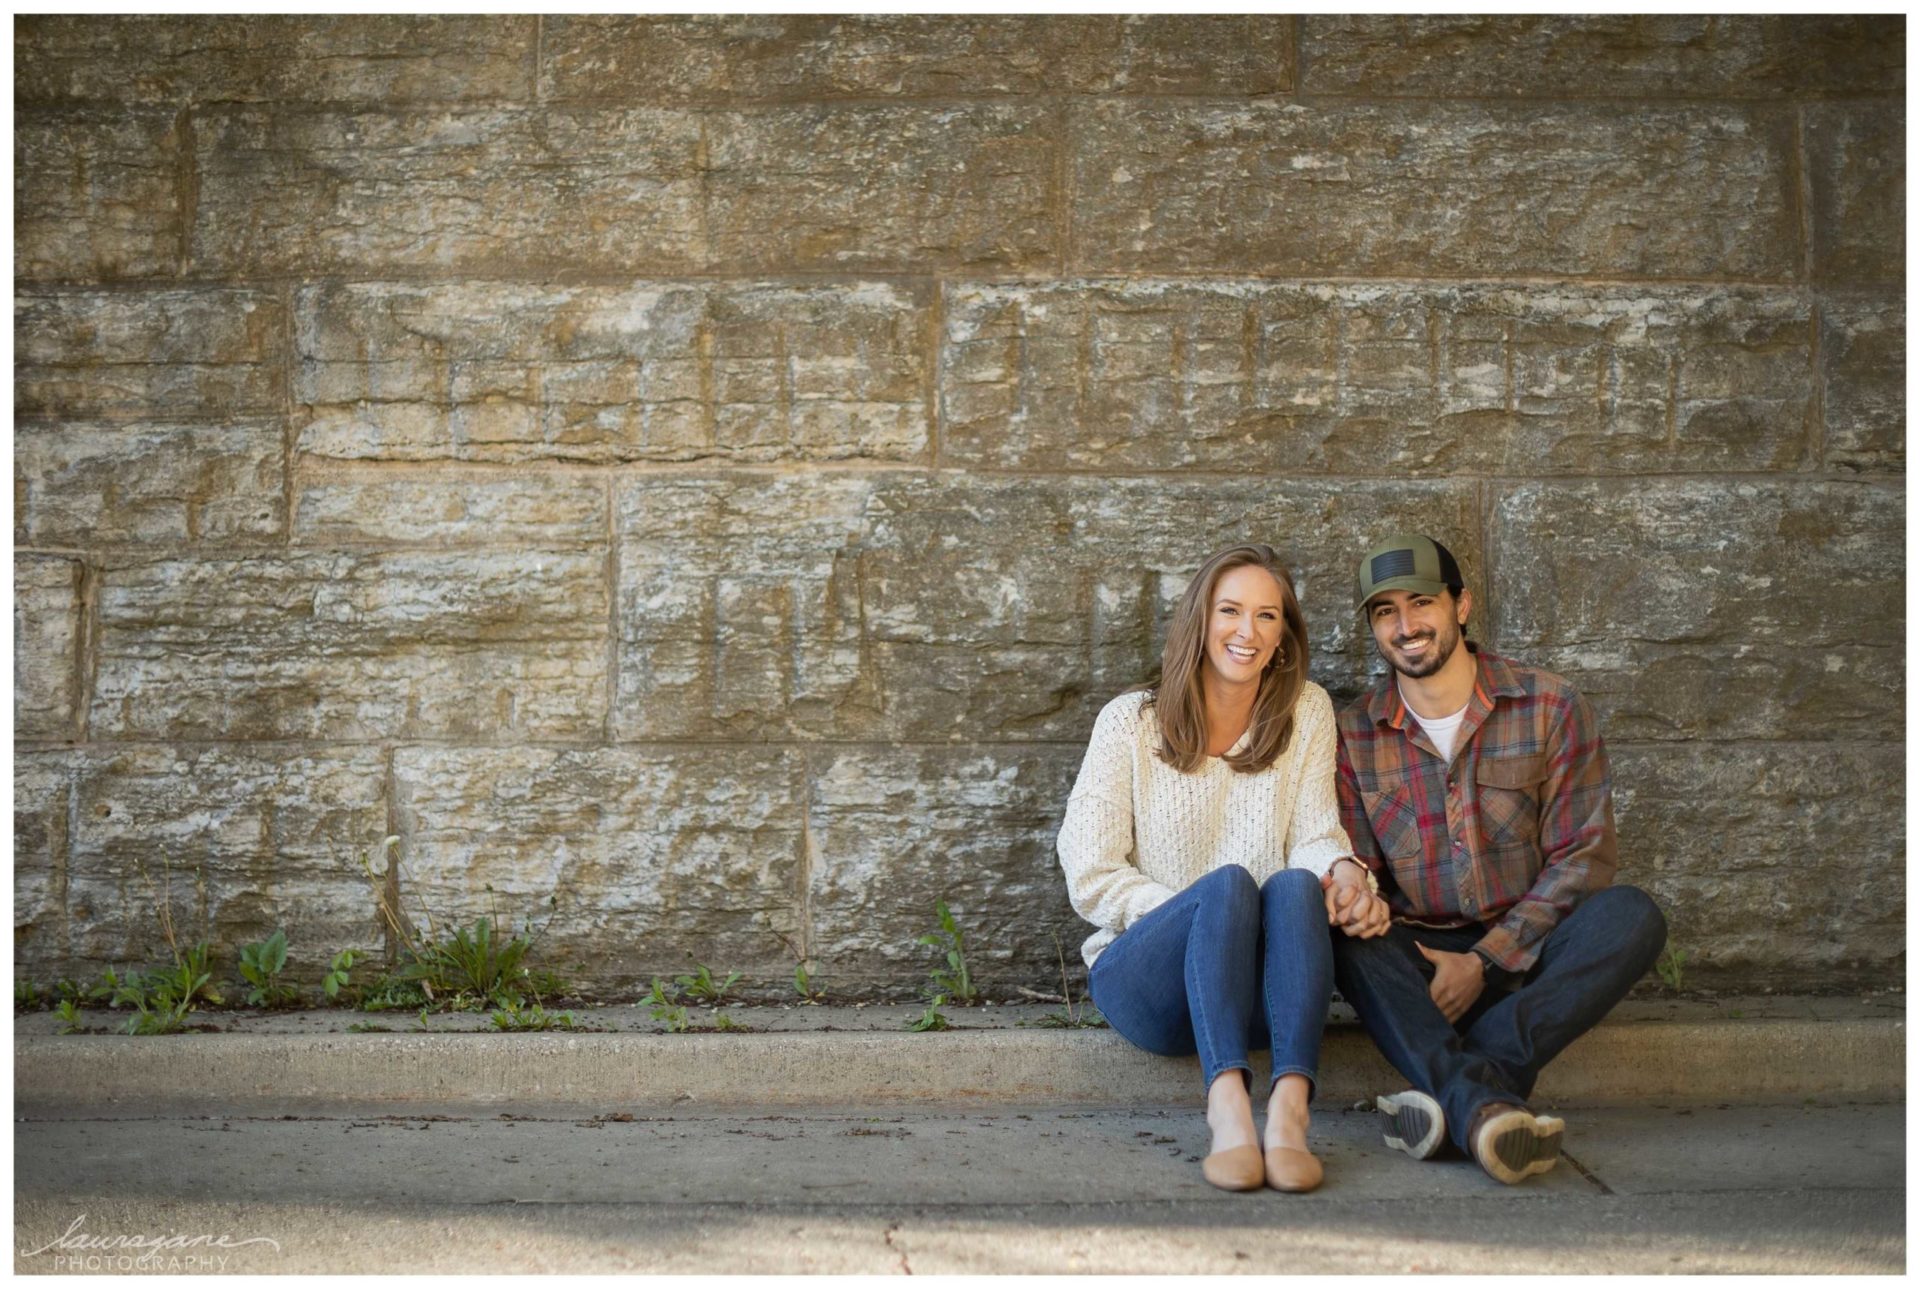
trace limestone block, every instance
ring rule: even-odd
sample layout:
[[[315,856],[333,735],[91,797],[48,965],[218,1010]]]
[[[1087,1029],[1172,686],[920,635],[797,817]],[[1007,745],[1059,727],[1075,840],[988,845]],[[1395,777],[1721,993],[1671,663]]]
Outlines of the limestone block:
[[[300,450],[333,458],[506,461],[550,459],[599,463],[636,460],[914,459],[924,454],[928,434],[929,288],[875,283],[791,286],[697,284],[554,288],[492,283],[425,285],[381,283],[308,287],[297,296],[295,400],[304,406]]]
[[[643,109],[420,109],[350,111],[223,105],[195,112],[198,200],[191,245],[193,267],[203,273],[324,274],[572,270],[634,272],[696,270],[705,266],[698,155],[702,124],[692,113]]]
[[[551,16],[544,23],[542,78],[547,99],[669,103],[860,97],[947,97],[1073,93],[1265,94],[1290,88],[1292,22],[1277,15],[906,15],[850,14],[820,16],[765,13],[748,16]]]
[[[40,278],[89,279],[154,276],[173,273],[179,264],[183,218],[179,191],[180,153],[192,144],[190,132],[172,109],[21,109],[14,120],[15,281]]]
[[[411,915],[422,901],[443,926],[488,912],[491,883],[501,919],[519,930],[528,916],[542,932],[537,956],[575,978],[624,989],[688,970],[690,953],[719,974],[741,969],[762,992],[787,993],[793,961],[775,931],[797,942],[804,797],[801,757],[792,749],[472,748],[425,746],[396,749],[395,770],[404,836],[403,904]]]
[[[65,892],[73,810],[70,765],[79,754],[66,749],[37,750],[15,747],[13,759],[13,886],[15,915],[14,960],[19,974],[50,975],[43,967],[66,956]]]
[[[527,477],[418,477],[357,472],[304,477],[296,500],[295,543],[314,546],[360,543],[421,543],[444,547],[471,545],[551,547],[574,543],[604,543],[607,537],[607,494],[605,481],[577,473]]]
[[[714,261],[735,272],[985,269],[1008,271],[1052,266],[1057,254],[1055,150],[1062,146],[1055,115],[1047,108],[1013,102],[936,107],[908,105],[812,105],[715,114],[710,123],[711,244]]]
[[[16,484],[15,541],[37,545],[70,546],[148,543],[211,543],[272,540],[284,532],[282,423],[275,419],[215,425],[124,424],[21,424],[16,431],[14,457]]]
[[[14,25],[17,101],[84,99],[224,102],[257,100],[414,102],[530,98],[535,18],[482,15],[197,15],[24,15]]]
[[[515,740],[578,737],[601,732],[607,701],[607,598],[604,551],[405,551],[112,561],[102,575],[98,676],[93,696],[92,729],[100,737],[373,739],[423,737]]]
[[[1179,468],[1368,474],[1465,470],[1520,474],[1793,469],[1806,455],[1813,388],[1811,314],[1798,293],[1750,289],[1435,288],[1148,282],[964,285],[948,290],[942,341],[943,463],[994,468],[1117,470]]]
[[[943,956],[916,940],[938,926],[935,903],[945,899],[966,937],[968,966],[976,981],[1028,984],[1058,980],[1061,952],[1074,980],[1084,975],[1078,945],[1094,930],[1073,913],[1055,851],[1058,828],[1084,749],[1071,746],[845,749],[817,757],[809,800],[810,835],[815,847],[809,902],[814,926],[813,954],[834,986],[902,998],[918,997]]]
[[[1615,751],[1612,758],[1624,881],[1632,881],[1655,895],[1669,919],[1669,944],[1687,952],[1686,976],[1701,983],[1731,982],[1749,990],[1763,983],[1804,990],[1809,981],[1866,983],[1902,974],[1905,940],[1904,754],[1899,744],[1842,743],[1783,746],[1639,745]]]
[[[1820,349],[1824,379],[1823,402],[1826,426],[1826,459],[1829,465],[1852,469],[1900,472],[1904,469],[1906,366],[1904,302],[1898,298],[1830,299],[1822,304]]]
[[[1806,162],[1811,190],[1810,209],[1813,275],[1817,282],[1896,290],[1905,281],[1905,139],[1903,103],[1817,105],[1806,109]]]
[[[287,317],[277,293],[249,288],[195,288],[114,292],[30,289],[15,294],[15,415],[115,420],[222,419],[283,414],[285,407],[284,351]]]
[[[1748,98],[1770,100],[1793,96],[1899,94],[1904,90],[1904,22],[1898,15],[1410,15],[1365,14],[1302,18],[1302,89],[1313,94],[1351,93],[1379,96]]]
[[[1904,497],[1899,490],[1870,485],[1807,481],[1641,480],[1583,484],[1526,483],[1507,488],[1494,502],[1491,524],[1495,648],[1567,676],[1596,704],[1609,739],[1804,739],[1828,737],[1898,738],[1903,727]]]
[[[1331,275],[1604,275],[1789,279],[1800,265],[1791,118],[1769,108],[1555,104],[1186,102],[1107,101],[1076,108],[1068,203],[1074,217],[1068,263],[1073,270],[1137,272],[1206,270]]]
[[[370,888],[356,856],[361,849],[376,846],[386,827],[385,753],[377,747],[338,748],[175,746],[145,744],[37,757],[15,775],[58,785],[52,808],[26,818],[16,809],[16,849],[29,849],[32,857],[65,874],[64,944],[47,946],[62,956],[61,970],[96,972],[105,966],[162,966],[169,957],[157,910],[167,903],[181,949],[202,938],[214,942],[221,983],[234,976],[239,946],[284,927],[289,935],[289,976],[316,985],[334,952],[381,944]]]
[[[1297,481],[968,477],[949,473],[833,473],[786,476],[641,476],[616,489],[618,681],[613,729],[623,739],[1083,740],[1100,706],[1156,666],[1167,618],[1188,576],[1212,550],[1235,541],[1264,540],[1291,550],[1311,631],[1315,679],[1339,692],[1355,690],[1368,662],[1352,600],[1353,564],[1376,536],[1407,527],[1434,532],[1470,560],[1478,530],[1471,483],[1326,484]]]
[[[79,561],[60,556],[19,553],[14,556],[14,669],[13,714],[15,738],[74,738],[80,689],[79,664],[85,607],[83,601],[84,567]]]

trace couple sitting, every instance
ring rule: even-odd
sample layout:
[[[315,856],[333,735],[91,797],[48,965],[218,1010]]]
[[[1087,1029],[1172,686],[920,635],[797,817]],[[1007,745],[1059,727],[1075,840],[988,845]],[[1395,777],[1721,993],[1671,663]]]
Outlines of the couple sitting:
[[[1565,1125],[1526,1106],[1540,1069],[1608,1012],[1653,962],[1666,938],[1663,915],[1639,889],[1611,885],[1617,856],[1607,757],[1590,706],[1560,677],[1489,654],[1463,638],[1473,604],[1452,554],[1434,540],[1409,535],[1380,546],[1359,565],[1360,609],[1391,672],[1337,717],[1327,693],[1307,679],[1307,631],[1289,576],[1270,546],[1234,546],[1208,559],[1178,602],[1156,681],[1103,708],[1067,809],[1058,847],[1074,909],[1100,929],[1083,944],[1093,1002],[1121,1036],[1152,1053],[1200,1056],[1213,1143],[1202,1173],[1223,1189],[1312,1190],[1323,1171],[1307,1147],[1308,1110],[1331,992],[1336,983],[1384,1054],[1413,1088],[1378,1100],[1389,1146],[1426,1160],[1450,1140],[1502,1183],[1552,1168]],[[1272,1066],[1264,1140],[1255,1135],[1248,1043],[1271,1044]]]

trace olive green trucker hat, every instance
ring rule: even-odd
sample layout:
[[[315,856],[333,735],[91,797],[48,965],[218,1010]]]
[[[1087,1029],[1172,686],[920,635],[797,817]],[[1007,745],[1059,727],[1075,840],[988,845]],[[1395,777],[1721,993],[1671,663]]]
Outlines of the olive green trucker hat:
[[[1396,535],[1367,554],[1360,563],[1358,572],[1359,604],[1363,607],[1377,594],[1388,591],[1403,590],[1436,596],[1450,587],[1464,585],[1457,563],[1447,548],[1429,538],[1418,535]]]

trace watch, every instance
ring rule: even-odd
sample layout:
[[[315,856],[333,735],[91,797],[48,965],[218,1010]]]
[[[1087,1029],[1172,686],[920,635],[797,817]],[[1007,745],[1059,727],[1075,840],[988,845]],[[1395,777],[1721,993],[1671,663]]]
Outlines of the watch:
[[[1486,951],[1476,947],[1470,951],[1482,962],[1482,979],[1484,984],[1501,987],[1505,987],[1510,975],[1506,969],[1498,965]]]
[[[1379,884],[1373,871],[1355,857],[1347,856],[1334,861],[1336,865],[1341,862],[1346,862],[1352,864],[1361,870],[1369,893],[1377,896],[1380,891]]]

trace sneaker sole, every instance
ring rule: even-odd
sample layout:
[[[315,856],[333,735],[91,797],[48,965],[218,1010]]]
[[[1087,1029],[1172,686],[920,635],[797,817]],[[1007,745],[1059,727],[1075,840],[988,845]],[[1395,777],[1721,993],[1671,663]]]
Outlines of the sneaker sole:
[[[1510,1185],[1552,1169],[1560,1156],[1565,1125],[1563,1120],[1516,1111],[1498,1117],[1482,1127],[1474,1155],[1484,1170],[1497,1181]]]
[[[1424,1093],[1411,1091],[1376,1099],[1376,1110],[1389,1117],[1391,1127],[1383,1136],[1385,1145],[1419,1160],[1429,1159],[1437,1152],[1445,1137],[1444,1115],[1437,1101]]]

